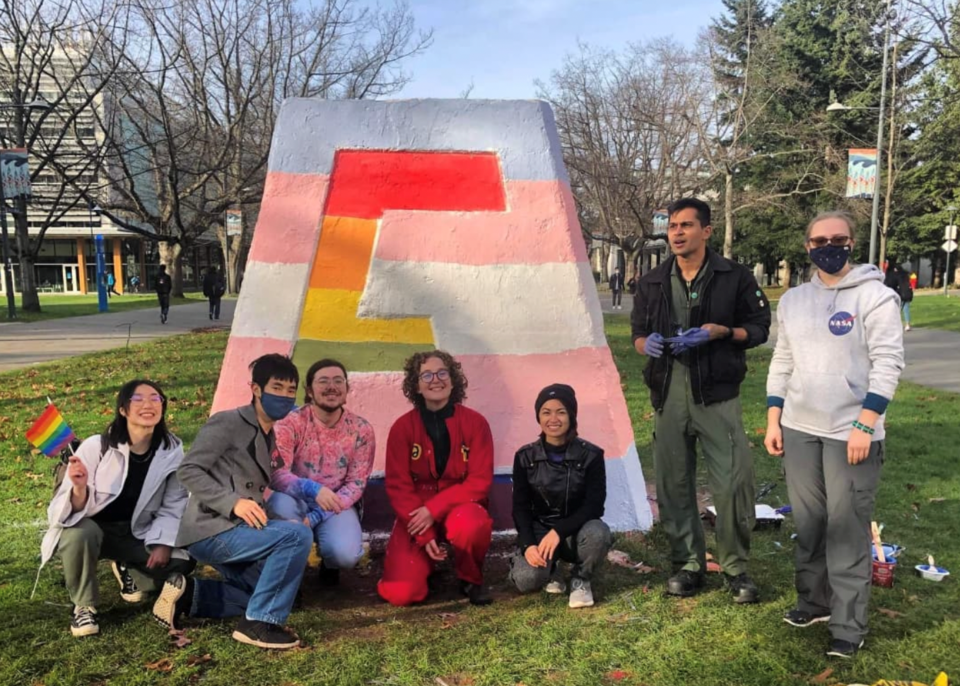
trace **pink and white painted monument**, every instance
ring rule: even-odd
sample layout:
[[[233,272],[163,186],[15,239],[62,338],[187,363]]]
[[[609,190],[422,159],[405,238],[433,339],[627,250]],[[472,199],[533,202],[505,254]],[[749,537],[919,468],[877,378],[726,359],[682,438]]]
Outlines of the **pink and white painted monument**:
[[[620,379],[606,341],[600,307],[549,105],[536,101],[419,100],[390,102],[295,100],[285,101],[274,136],[262,206],[214,402],[214,412],[249,402],[249,362],[268,351],[292,354],[301,371],[321,357],[338,358],[350,369],[350,407],[373,423],[379,444],[374,473],[382,475],[384,443],[391,423],[410,407],[401,392],[402,361],[415,350],[442,348],[458,357],[470,382],[466,404],[485,414],[491,425],[496,443],[497,482],[490,503],[498,526],[511,529],[509,479],[515,450],[539,435],[532,404],[540,388],[556,381],[572,385],[578,394],[580,435],[605,449],[608,492],[605,520],[616,530],[646,529],[653,523]],[[365,527],[388,527],[392,518],[381,490],[373,483],[365,498]]]

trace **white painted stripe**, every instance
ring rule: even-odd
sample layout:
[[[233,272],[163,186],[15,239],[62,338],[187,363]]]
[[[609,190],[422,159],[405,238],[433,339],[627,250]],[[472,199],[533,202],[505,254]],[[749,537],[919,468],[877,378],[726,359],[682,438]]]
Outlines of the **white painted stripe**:
[[[630,446],[626,455],[620,459],[607,459],[605,463],[607,482],[607,495],[604,520],[614,531],[649,530],[653,523],[652,513],[646,495],[646,488],[635,444]]]
[[[600,306],[590,266],[587,262],[568,263],[489,265],[479,266],[432,262],[398,262],[373,259],[359,309],[359,316],[387,318],[418,316],[431,317],[437,346],[456,354],[532,354],[555,353],[586,347],[606,346]]]
[[[291,264],[255,262],[250,262],[244,275],[243,285],[234,316],[231,337],[270,338],[291,341],[296,340],[298,332],[312,264]]]

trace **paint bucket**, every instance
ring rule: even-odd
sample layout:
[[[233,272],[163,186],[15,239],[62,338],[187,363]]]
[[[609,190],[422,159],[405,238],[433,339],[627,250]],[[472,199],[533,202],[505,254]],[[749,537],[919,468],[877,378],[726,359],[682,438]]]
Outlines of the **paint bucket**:
[[[879,587],[892,588],[894,584],[894,572],[897,564],[895,560],[883,562],[874,559],[872,562],[872,584]]]
[[[929,565],[917,565],[915,568],[922,578],[937,582],[941,581],[950,574],[947,569],[939,566],[932,567]]]

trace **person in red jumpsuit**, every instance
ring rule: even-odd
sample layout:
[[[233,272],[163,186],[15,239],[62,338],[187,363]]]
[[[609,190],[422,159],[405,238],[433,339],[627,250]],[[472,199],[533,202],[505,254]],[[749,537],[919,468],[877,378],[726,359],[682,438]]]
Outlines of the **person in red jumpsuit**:
[[[393,605],[404,606],[424,600],[428,594],[428,578],[435,563],[446,559],[448,545],[452,552],[461,592],[475,605],[487,605],[493,601],[483,584],[483,563],[491,541],[493,522],[486,508],[493,477],[493,441],[489,425],[483,415],[462,405],[468,384],[460,365],[450,354],[442,351],[429,351],[415,354],[405,362],[403,393],[414,404],[414,409],[398,418],[391,428],[386,445],[385,488],[396,518],[386,552],[383,576],[378,584],[378,594]]]

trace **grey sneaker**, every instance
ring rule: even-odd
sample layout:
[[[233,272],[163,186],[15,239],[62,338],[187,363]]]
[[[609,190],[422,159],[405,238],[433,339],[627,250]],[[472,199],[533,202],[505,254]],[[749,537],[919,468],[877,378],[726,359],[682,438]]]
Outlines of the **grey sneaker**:
[[[571,591],[569,601],[569,607],[575,609],[594,606],[594,599],[590,582],[586,580],[575,577],[571,581]]]
[[[544,589],[547,594],[562,594],[566,592],[567,587],[563,577],[563,572],[557,565],[551,574],[550,579]]]
[[[70,626],[73,637],[82,637],[99,634],[99,626],[97,622],[97,613],[95,607],[83,606],[76,606],[74,611]]]
[[[140,602],[144,599],[145,595],[137,586],[127,567],[122,563],[113,561],[111,565],[113,573],[120,586],[120,594],[122,599],[129,603],[136,603]]]

